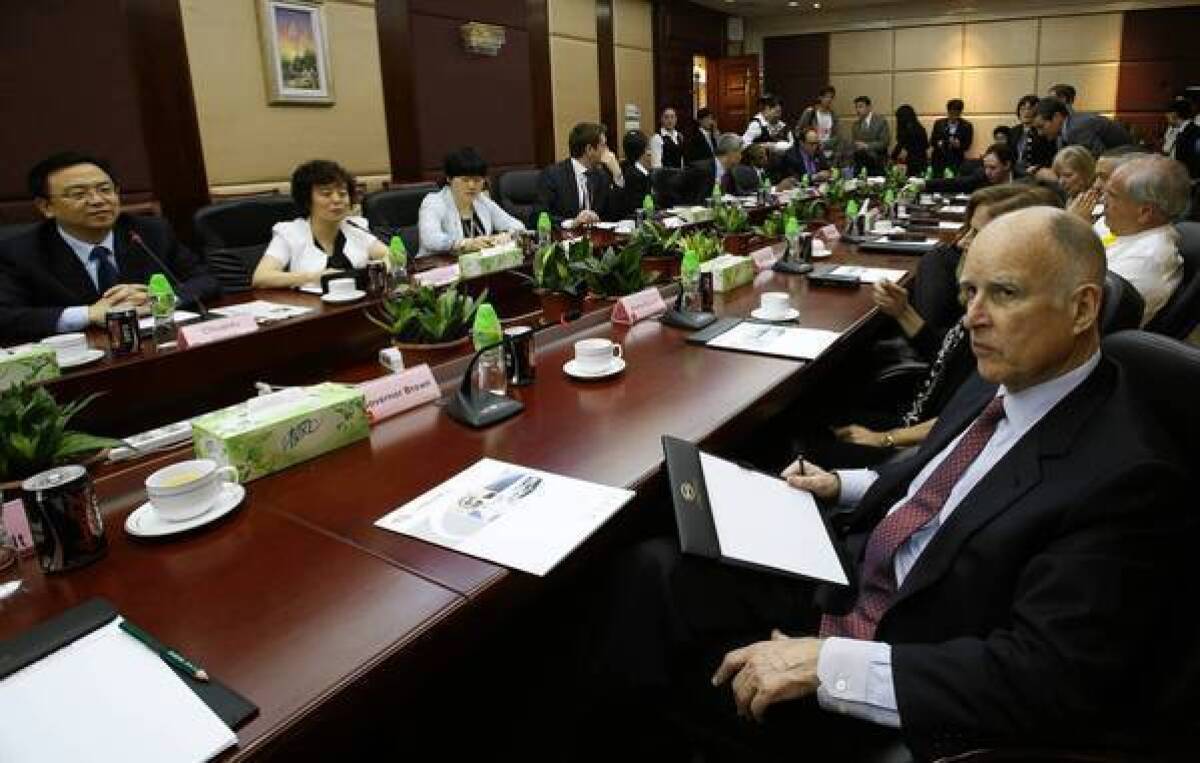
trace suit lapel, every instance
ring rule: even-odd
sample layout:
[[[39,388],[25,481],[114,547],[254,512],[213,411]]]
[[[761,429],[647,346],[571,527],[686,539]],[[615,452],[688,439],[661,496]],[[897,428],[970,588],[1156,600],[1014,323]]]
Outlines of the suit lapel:
[[[84,300],[88,305],[99,299],[99,293],[86,268],[59,233],[56,224],[51,220],[45,223],[42,232],[43,248],[48,258],[47,267],[53,274],[55,280],[74,296]]]

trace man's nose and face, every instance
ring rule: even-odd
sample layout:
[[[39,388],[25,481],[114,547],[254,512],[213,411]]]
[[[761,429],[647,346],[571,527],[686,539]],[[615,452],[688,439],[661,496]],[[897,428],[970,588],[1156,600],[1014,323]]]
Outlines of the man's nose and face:
[[[667,109],[663,111],[661,119],[663,128],[669,130],[673,130],[676,128],[677,120],[676,112],[672,109]]]
[[[94,164],[80,164],[61,169],[50,174],[47,179],[48,199],[38,199],[39,208],[45,216],[56,220],[67,230],[106,231],[112,227],[119,212],[119,194],[116,182],[103,170]]]
[[[988,153],[983,158],[983,169],[989,183],[994,185],[1008,182],[1011,168],[1011,166],[1000,161],[1000,159],[993,154]]]

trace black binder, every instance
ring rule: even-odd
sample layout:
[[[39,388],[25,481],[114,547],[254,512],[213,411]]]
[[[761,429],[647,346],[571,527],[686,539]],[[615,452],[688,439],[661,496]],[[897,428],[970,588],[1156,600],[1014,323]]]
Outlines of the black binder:
[[[105,599],[93,598],[62,613],[14,637],[0,642],[0,680],[112,622],[118,615],[117,610]],[[172,670],[230,729],[236,729],[258,714],[258,707],[233,690],[214,680],[200,681]]]

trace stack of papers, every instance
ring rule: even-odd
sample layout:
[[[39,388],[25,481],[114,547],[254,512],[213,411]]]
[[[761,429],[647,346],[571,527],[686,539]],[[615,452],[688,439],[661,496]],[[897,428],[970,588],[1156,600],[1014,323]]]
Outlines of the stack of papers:
[[[261,324],[293,318],[311,312],[312,308],[298,306],[261,300],[256,300],[250,302],[226,306],[209,311],[225,317],[230,317],[238,315],[247,315],[253,317],[257,323]]]
[[[200,318],[199,314],[190,311],[182,310],[178,310],[174,312],[174,321],[177,326]],[[138,324],[140,331],[149,331],[153,330],[154,322],[154,317],[151,315],[139,318]]]
[[[815,359],[838,339],[840,334],[830,331],[752,322],[742,322],[708,342],[706,346],[721,349],[727,349],[806,360]]]
[[[906,274],[904,270],[847,265],[842,265],[831,270],[829,274],[837,276],[856,276],[860,282],[873,284],[885,279],[894,283],[899,281]],[[902,242],[888,242],[892,243],[904,243]],[[915,242],[920,244],[923,242]]]

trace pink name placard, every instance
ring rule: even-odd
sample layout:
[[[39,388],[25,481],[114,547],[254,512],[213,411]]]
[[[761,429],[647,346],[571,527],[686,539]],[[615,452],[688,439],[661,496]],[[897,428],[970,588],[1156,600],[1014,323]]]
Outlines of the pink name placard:
[[[184,348],[192,348],[255,332],[259,326],[251,315],[237,315],[229,317],[192,324],[179,328],[179,345]]]
[[[784,248],[777,249],[775,245],[771,245],[759,249],[749,254],[757,271],[761,271],[769,269],[775,264],[782,255]]]
[[[422,286],[435,287],[450,284],[460,279],[460,270],[458,265],[454,264],[421,272],[414,275],[413,280],[418,284]]]
[[[403,371],[385,376],[359,384],[358,388],[364,392],[367,412],[369,421],[373,424],[410,409],[440,398],[440,390],[428,365],[423,364]]]
[[[840,239],[840,233],[835,225],[830,224],[821,228],[815,235],[818,238],[830,245]]]
[[[34,544],[27,517],[22,500],[18,498],[7,502],[0,506],[0,521],[18,552],[22,556],[33,553],[34,549]]]
[[[667,308],[658,289],[652,287],[624,297],[616,303],[612,315],[612,322],[622,324],[631,325],[643,320],[666,312]]]

